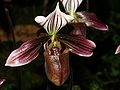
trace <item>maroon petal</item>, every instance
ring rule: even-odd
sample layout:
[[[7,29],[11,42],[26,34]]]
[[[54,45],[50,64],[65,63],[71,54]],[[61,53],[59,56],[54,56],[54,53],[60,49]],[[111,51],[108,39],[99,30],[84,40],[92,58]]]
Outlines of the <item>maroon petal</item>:
[[[0,79],[0,85],[2,85],[4,83],[5,79]]]
[[[71,23],[72,26],[74,26],[74,28],[70,34],[73,35],[84,35],[82,36],[86,37],[86,25],[83,23]]]
[[[96,46],[94,42],[90,40],[87,39],[81,35],[77,35],[76,37],[76,35],[72,36],[67,36],[69,35],[65,36],[62,36],[58,39],[67,46],[71,52],[80,56],[89,57],[93,54],[93,50]]]
[[[87,26],[92,27],[96,29],[103,30],[108,30],[108,26],[107,25],[103,23],[98,19],[97,18],[95,14],[96,13],[92,13],[82,12],[78,12],[77,14],[81,16],[84,20],[84,21]]]
[[[24,65],[29,63],[36,58],[39,54],[39,50],[42,44],[42,42],[41,44],[39,39],[31,39],[33,40],[29,40],[24,43],[17,49],[12,52],[9,56],[6,62],[5,66],[15,67]]]
[[[120,53],[120,45],[119,45],[116,50],[115,54],[116,54]]]
[[[48,79],[56,85],[59,86],[63,84],[65,82],[69,75],[69,54],[67,50],[66,50],[61,54],[58,50],[57,48],[51,48],[55,50],[53,51],[54,50],[50,51],[46,51],[44,52],[45,60],[45,71],[47,75]]]

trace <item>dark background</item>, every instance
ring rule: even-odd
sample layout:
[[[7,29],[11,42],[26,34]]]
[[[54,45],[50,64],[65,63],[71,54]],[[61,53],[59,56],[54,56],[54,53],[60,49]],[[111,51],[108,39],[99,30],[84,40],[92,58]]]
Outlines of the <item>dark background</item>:
[[[4,78],[6,79],[5,83],[1,86],[1,90],[18,90],[22,89],[20,90],[71,90],[70,88],[72,87],[72,90],[116,90],[120,90],[120,55],[116,55],[114,54],[117,47],[120,43],[120,0],[89,0],[89,12],[94,12],[101,21],[105,23],[109,26],[109,30],[108,31],[104,31],[96,30],[92,28],[88,28],[87,33],[87,38],[88,38],[95,42],[97,46],[94,52],[93,56],[89,57],[90,58],[80,57],[71,53],[70,54],[70,60],[71,74],[67,81],[61,87],[57,87],[48,81],[44,70],[44,59],[43,54],[44,50],[42,48],[39,57],[31,63],[27,65],[21,67],[15,68],[5,67],[4,65],[8,56],[13,49],[15,48],[13,39],[10,39],[11,35],[11,29],[16,25],[20,25],[20,24],[24,25],[31,24],[37,25],[34,20],[35,17],[39,15],[43,15],[47,16],[50,12],[54,10],[55,6],[56,6],[57,0],[4,0],[0,0],[0,26],[3,30],[8,38],[8,41],[0,41],[0,78]],[[83,1],[81,5],[78,9],[77,11],[81,11],[86,10],[86,1],[84,0]],[[7,17],[5,10],[6,7],[9,11],[9,14],[12,20],[12,25],[10,22]],[[24,42],[20,41],[15,43],[17,48],[19,46]],[[20,86],[18,86],[18,82],[21,82]],[[61,4],[61,8],[64,12],[62,5]]]

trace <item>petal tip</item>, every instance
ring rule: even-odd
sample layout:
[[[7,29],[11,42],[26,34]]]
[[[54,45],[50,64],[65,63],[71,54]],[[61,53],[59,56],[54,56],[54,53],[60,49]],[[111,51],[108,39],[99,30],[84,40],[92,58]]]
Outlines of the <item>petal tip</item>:
[[[7,64],[5,64],[5,66],[10,66]]]
[[[87,57],[91,57],[93,54],[93,52],[92,52],[89,54],[84,55],[86,54],[77,54],[80,56]]]
[[[14,67],[18,67],[16,65],[12,64],[10,64],[6,63],[5,66]]]
[[[34,20],[38,23],[40,23],[44,22],[46,18],[43,16],[36,16]]]
[[[96,45],[93,41],[89,40],[88,41],[94,46],[92,47],[96,48]]]
[[[59,10],[60,10],[59,7],[59,2],[57,2],[56,9]]]
[[[11,65],[11,64],[6,63],[5,66],[13,67]]]
[[[5,66],[13,67],[17,67],[25,65],[31,62],[31,61],[25,63],[21,63],[18,61],[11,63],[6,63]]]
[[[0,79],[0,85],[2,85],[5,81],[5,79]]]
[[[104,25],[106,26],[100,30],[108,30],[108,25]]]
[[[84,57],[91,57],[93,54],[93,52],[89,53],[91,54],[86,54],[74,53],[77,55]],[[73,53],[75,52],[70,48],[69,47],[69,51]]]
[[[117,50],[115,53],[116,54],[118,54]]]
[[[8,59],[5,64],[5,66],[9,66],[8,61]]]
[[[107,24],[106,26],[106,30],[110,29],[109,28]]]
[[[119,54],[120,52],[120,45],[119,45],[116,50],[115,53],[115,54]]]
[[[115,54],[119,54],[120,52],[120,51],[116,50]]]

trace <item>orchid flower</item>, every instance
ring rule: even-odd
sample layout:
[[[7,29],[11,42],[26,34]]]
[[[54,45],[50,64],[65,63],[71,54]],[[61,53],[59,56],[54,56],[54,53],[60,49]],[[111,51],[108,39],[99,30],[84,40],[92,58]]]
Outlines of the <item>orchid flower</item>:
[[[62,3],[66,12],[67,13],[73,17],[75,19],[71,22],[76,23],[84,23],[87,25],[85,26],[96,28],[94,29],[104,30],[108,30],[108,26],[104,24],[98,19],[97,18],[95,14],[96,13],[91,13],[83,11],[79,12],[76,12],[77,8],[79,7],[83,0],[60,0]]]
[[[73,17],[65,14],[66,13],[61,12],[59,8],[59,3],[57,3],[56,9],[46,17],[42,16],[37,16],[34,20],[42,26],[43,26],[47,33],[41,33],[39,36],[39,37],[29,40],[25,42],[18,48],[11,53],[7,59],[5,66],[16,67],[28,64],[29,63],[35,59],[39,54],[39,51],[42,46],[44,46],[45,52],[44,51],[45,63],[45,71],[47,75],[48,79],[56,85],[59,86],[63,84],[65,82],[69,75],[69,51],[80,56],[89,57],[93,54],[93,49],[96,47],[93,41],[87,39],[81,35],[77,35],[73,33],[65,35],[62,35],[58,34],[58,31],[67,24],[73,20]],[[61,47],[64,45],[65,48]]]

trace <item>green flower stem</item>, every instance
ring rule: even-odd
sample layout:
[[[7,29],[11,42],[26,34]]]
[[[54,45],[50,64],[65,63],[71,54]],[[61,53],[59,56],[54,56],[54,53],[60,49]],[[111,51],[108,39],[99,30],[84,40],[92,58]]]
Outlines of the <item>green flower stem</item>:
[[[55,40],[55,36],[57,35],[53,34],[51,38],[52,43],[54,43]]]

